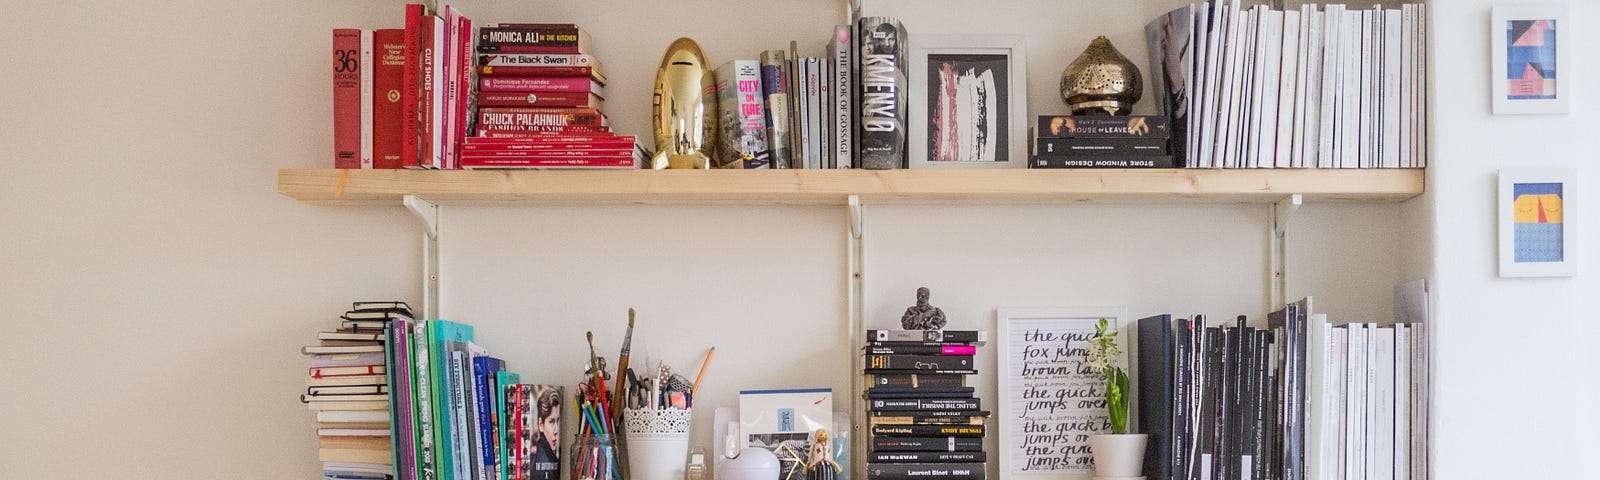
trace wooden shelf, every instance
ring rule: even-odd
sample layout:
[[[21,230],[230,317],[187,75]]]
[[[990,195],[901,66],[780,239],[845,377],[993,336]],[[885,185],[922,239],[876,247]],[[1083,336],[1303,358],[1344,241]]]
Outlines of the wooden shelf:
[[[858,195],[864,204],[1051,204],[1074,203],[1271,203],[1292,194],[1302,194],[1307,202],[1399,202],[1424,192],[1424,170],[1417,169],[1310,170],[1277,169],[1233,170],[1141,169],[981,170],[708,170],[515,171],[505,170],[381,170],[281,169],[278,175],[279,193],[303,202],[320,205],[399,205],[408,193],[441,205],[844,205],[849,195]]]

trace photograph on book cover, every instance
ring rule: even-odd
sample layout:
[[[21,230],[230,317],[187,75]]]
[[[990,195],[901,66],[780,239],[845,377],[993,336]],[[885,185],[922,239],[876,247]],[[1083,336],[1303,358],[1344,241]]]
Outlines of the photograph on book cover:
[[[908,115],[910,168],[1024,168],[1026,164],[1026,73],[1024,44],[1018,36],[914,35],[910,39],[910,86]]]
[[[1576,222],[1579,217],[1567,214],[1566,206],[1579,205],[1575,169],[1526,167],[1500,170],[1498,195],[1499,277],[1548,277],[1571,276],[1576,274]]]
[[[1494,7],[1491,24],[1493,83],[1492,97],[1494,114],[1562,114],[1570,112],[1570,97],[1574,80],[1568,72],[1572,72],[1569,35],[1571,25],[1567,18],[1567,8],[1563,5],[1500,5]]]
[[[1089,448],[1089,435],[1110,432],[1111,424],[1105,401],[1106,383],[1102,374],[1088,365],[1089,339],[1094,337],[1097,323],[1103,318],[1120,333],[1117,339],[1123,353],[1113,361],[1126,368],[1136,338],[1122,307],[1056,308],[1003,308],[997,310],[999,389],[998,408],[999,471],[1002,478],[1090,479],[1094,472],[1093,461]],[[1130,396],[1129,405],[1136,405],[1137,398]]]

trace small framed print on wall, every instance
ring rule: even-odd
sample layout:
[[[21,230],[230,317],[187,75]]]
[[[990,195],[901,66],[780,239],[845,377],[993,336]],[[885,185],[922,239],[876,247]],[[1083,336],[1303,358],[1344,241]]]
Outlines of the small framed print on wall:
[[[1563,114],[1570,112],[1570,97],[1574,83],[1571,73],[1575,70],[1571,62],[1570,24],[1565,5],[1500,5],[1493,8],[1490,36],[1492,40],[1493,95],[1493,113],[1497,115],[1508,114]]]
[[[910,168],[1025,168],[1027,152],[1026,126],[1026,68],[1024,44],[1021,36],[952,35],[913,35],[910,40],[910,90],[908,98],[909,164]]]
[[[1576,184],[1576,170],[1569,168],[1517,168],[1500,170],[1498,184],[1499,276],[1504,277],[1544,277],[1573,276],[1576,272],[1576,219],[1566,207],[1577,205],[1580,192]]]

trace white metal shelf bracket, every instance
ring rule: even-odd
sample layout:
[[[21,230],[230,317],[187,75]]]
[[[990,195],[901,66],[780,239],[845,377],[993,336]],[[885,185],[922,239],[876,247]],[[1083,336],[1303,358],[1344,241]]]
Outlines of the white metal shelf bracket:
[[[423,229],[423,250],[422,254],[423,272],[423,319],[439,319],[439,242],[441,207],[414,195],[404,195],[403,204],[419,222]]]
[[[1272,224],[1270,237],[1271,259],[1271,297],[1268,311],[1273,311],[1283,307],[1286,303],[1286,256],[1285,237],[1289,223],[1303,203],[1303,196],[1299,194],[1294,194],[1273,203],[1270,211]]]
[[[863,209],[858,195],[850,195],[847,200],[849,225],[847,235],[847,245],[848,267],[847,274],[849,321],[848,329],[852,347],[864,345],[865,341],[863,294],[863,240],[864,234]],[[866,429],[859,422],[865,418],[858,416],[865,412],[866,406],[861,381],[850,382],[851,388],[851,417],[859,420],[853,423],[852,438],[865,438]],[[851,462],[854,478],[865,478],[865,446],[868,442],[851,442]],[[851,376],[855,375],[855,363],[851,363]]]

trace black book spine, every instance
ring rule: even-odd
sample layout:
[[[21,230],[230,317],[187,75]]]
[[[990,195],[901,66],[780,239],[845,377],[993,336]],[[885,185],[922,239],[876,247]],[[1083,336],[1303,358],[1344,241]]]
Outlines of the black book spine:
[[[966,398],[964,399],[875,399],[869,401],[870,409],[876,411],[916,411],[939,410],[966,411],[979,410],[981,407],[979,398]]]
[[[1196,478],[1221,478],[1219,468],[1222,462],[1220,446],[1221,438],[1220,420],[1223,388],[1222,362],[1225,349],[1224,329],[1220,327],[1208,327],[1206,333],[1206,349],[1203,359],[1205,366],[1203,417],[1198,425],[1204,432],[1200,462],[1203,468],[1209,467],[1210,472],[1201,474]]]
[[[1168,118],[1164,116],[1087,116],[1041,115],[1037,117],[1036,138],[1158,138],[1165,139],[1171,137]]]
[[[1158,138],[1036,138],[1032,150],[1037,157],[1059,156],[1140,155],[1169,155],[1168,139]]]
[[[982,437],[986,431],[984,425],[887,425],[880,424],[871,426],[871,434],[875,436],[929,437],[940,436],[975,437]]]
[[[932,452],[977,452],[982,451],[982,438],[976,437],[873,437],[870,444],[872,452],[911,452],[915,451]]]
[[[939,392],[935,391],[915,392],[880,392],[870,388],[867,392],[867,398],[872,399],[916,399],[920,398],[937,399],[959,399],[972,398],[973,394],[969,392]]]
[[[1170,459],[1171,467],[1170,480],[1182,480],[1187,478],[1187,470],[1190,451],[1189,443],[1192,436],[1190,432],[1190,409],[1193,404],[1189,394],[1193,390],[1191,377],[1193,373],[1190,358],[1192,350],[1190,343],[1193,337],[1192,324],[1188,319],[1174,319],[1175,330],[1174,379],[1174,396],[1175,400],[1171,435],[1173,444],[1173,451]]]
[[[864,360],[864,368],[869,371],[890,370],[969,370],[974,368],[973,355],[865,355]]]
[[[1144,473],[1147,477],[1159,479],[1170,479],[1170,464],[1168,460],[1172,455],[1171,435],[1173,399],[1173,381],[1172,358],[1174,351],[1172,332],[1172,320],[1170,314],[1139,319],[1137,325],[1139,337],[1137,348],[1139,382],[1138,387],[1140,420],[1139,431],[1147,434],[1149,443],[1144,452]]]
[[[923,344],[913,345],[905,345],[885,346],[869,345],[863,349],[865,353],[871,355],[956,355],[959,353],[946,353],[950,352],[957,352],[957,349],[947,348],[944,343],[924,342],[917,342]],[[962,347],[970,352],[972,347]]]
[[[980,341],[981,332],[974,330],[875,330],[867,330],[867,336],[870,342],[878,343],[891,342],[913,342],[962,345]]]
[[[908,77],[907,33],[898,20],[887,17],[865,17],[860,19],[857,30],[859,90],[857,101],[861,114],[857,134],[862,167],[868,169],[887,169],[906,168],[907,150],[907,99]]]
[[[868,374],[868,380],[869,388],[886,387],[918,388],[929,387],[965,387],[965,376],[960,374],[934,374],[903,372],[877,372]]]
[[[971,417],[986,417],[990,415],[990,412],[982,410],[954,410],[950,409],[928,410],[879,410],[873,409],[868,412],[875,417],[925,417],[929,418],[960,417],[964,418]]]
[[[981,463],[986,462],[986,453],[981,451],[974,452],[876,452],[869,454],[867,461],[874,463]]]
[[[968,394],[969,396],[975,392],[974,387],[954,386],[947,387],[943,386],[902,387],[884,386],[874,386],[867,389],[868,394],[903,394],[936,393]]]
[[[987,474],[984,463],[944,463],[922,464],[894,463],[869,463],[867,469],[867,480],[898,480],[921,479],[956,480],[984,480]]]
[[[1113,155],[1081,155],[1079,156],[1034,156],[1029,163],[1030,168],[1054,169],[1059,168],[1179,168],[1171,155],[1139,155],[1135,156]]]

